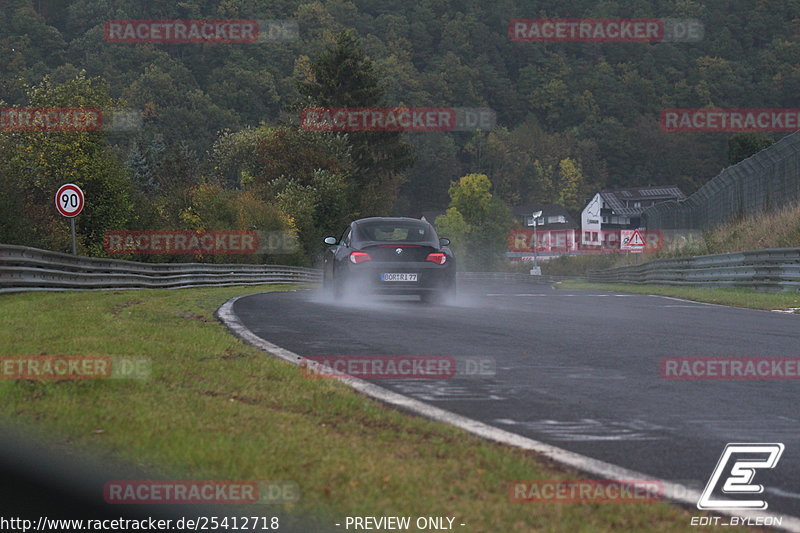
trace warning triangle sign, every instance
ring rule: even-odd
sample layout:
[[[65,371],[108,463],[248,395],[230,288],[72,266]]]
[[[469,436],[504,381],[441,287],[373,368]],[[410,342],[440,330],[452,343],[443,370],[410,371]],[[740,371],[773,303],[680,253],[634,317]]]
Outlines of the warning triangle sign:
[[[637,228],[630,237],[628,244],[630,246],[643,247],[645,246],[645,242]]]

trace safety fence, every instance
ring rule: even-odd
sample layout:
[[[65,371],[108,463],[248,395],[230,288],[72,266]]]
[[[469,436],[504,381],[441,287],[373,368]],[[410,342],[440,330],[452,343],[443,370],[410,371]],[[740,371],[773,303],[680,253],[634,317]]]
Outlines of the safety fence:
[[[661,259],[642,264],[588,272],[588,280],[594,282],[622,282],[640,284],[646,283],[672,285],[707,286],[713,287],[726,286],[754,287],[772,290],[800,290],[800,248],[784,248],[747,251],[672,259]]]
[[[800,131],[785,137],[766,149],[724,170],[682,202],[666,202],[649,207],[643,211],[642,222],[648,230],[679,229],[708,229],[742,217],[770,211],[800,201]]]

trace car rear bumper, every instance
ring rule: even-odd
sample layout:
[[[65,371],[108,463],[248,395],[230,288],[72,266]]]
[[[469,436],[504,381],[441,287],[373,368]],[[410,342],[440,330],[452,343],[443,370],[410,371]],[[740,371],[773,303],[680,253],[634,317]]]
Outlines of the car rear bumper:
[[[421,294],[454,288],[455,282],[455,265],[439,265],[429,262],[368,262],[357,265],[350,265],[345,274],[345,278],[349,289],[360,290],[384,294]],[[385,281],[381,278],[383,274],[417,274],[417,281]]]

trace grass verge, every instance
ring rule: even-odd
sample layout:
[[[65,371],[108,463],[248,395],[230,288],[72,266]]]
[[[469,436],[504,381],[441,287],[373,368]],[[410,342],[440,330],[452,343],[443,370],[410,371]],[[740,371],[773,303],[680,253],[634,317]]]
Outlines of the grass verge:
[[[568,280],[555,284],[558,289],[581,289],[611,291],[668,296],[701,302],[755,309],[768,310],[788,310],[794,308],[800,308],[800,291],[791,291],[775,293],[762,292],[748,288],[707,288],[683,287],[648,284],[643,285],[622,283],[595,283],[579,280]]]
[[[509,482],[521,480],[587,477],[560,468],[533,454],[479,439],[463,431],[397,411],[362,396],[336,381],[303,378],[299,369],[240,342],[212,314],[226,299],[246,293],[290,289],[284,285],[160,290],[10,294],[0,297],[0,355],[80,355],[145,356],[153,362],[150,380],[16,381],[0,380],[0,416],[45,430],[53,442],[143,465],[156,476],[179,471],[187,479],[248,480],[281,480],[298,482],[302,497],[292,510],[331,516],[454,516],[466,532],[597,531],[687,531],[690,511],[664,503],[514,503],[509,500]]]

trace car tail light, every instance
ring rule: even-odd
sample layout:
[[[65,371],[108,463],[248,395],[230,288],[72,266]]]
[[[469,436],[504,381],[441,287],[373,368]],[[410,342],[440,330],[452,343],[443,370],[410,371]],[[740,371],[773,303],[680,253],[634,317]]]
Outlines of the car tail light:
[[[371,260],[371,258],[368,253],[355,251],[349,255],[350,262],[354,264],[359,264]]]
[[[448,256],[444,253],[431,253],[426,257],[426,261],[430,261],[439,265],[445,264]]]

